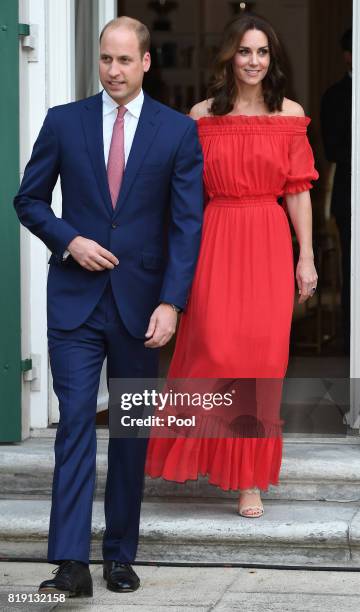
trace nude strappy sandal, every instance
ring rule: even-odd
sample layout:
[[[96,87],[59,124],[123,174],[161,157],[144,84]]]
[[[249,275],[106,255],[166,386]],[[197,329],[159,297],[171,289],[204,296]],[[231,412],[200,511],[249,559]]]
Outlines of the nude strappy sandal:
[[[261,517],[264,513],[264,509],[263,505],[254,505],[242,506],[239,504],[238,512],[240,516],[247,518],[257,518]],[[260,489],[256,487],[249,489],[240,490],[240,493],[260,493]],[[253,514],[247,514],[245,513],[250,510],[255,511]]]

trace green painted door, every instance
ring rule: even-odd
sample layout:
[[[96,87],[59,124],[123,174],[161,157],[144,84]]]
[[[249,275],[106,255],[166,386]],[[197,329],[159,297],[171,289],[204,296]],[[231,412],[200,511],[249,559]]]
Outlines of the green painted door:
[[[19,252],[19,224],[12,203],[13,198],[18,188],[19,180],[19,63],[18,4],[17,0],[0,0],[0,82],[1,86],[0,105],[0,308],[0,442],[9,442],[21,440],[21,361],[20,338],[20,275]]]

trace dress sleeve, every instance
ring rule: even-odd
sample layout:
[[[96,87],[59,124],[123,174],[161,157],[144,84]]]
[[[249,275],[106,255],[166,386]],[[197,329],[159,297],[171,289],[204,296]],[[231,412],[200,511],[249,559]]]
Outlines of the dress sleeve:
[[[319,175],[315,168],[313,152],[305,132],[294,134],[291,139],[289,149],[289,170],[286,182],[284,188],[284,194],[295,194],[307,191],[313,187],[311,181],[318,179]]]

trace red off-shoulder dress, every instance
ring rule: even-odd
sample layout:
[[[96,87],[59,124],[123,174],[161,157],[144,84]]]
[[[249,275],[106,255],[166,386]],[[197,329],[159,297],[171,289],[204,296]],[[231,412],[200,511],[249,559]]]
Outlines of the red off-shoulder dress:
[[[310,118],[287,116],[227,116],[204,117],[198,120],[198,130],[204,156],[204,181],[207,194],[201,248],[188,305],[181,319],[174,353],[168,375],[169,379],[204,378],[230,378],[283,379],[287,369],[295,284],[291,235],[287,216],[277,197],[307,191],[312,187],[311,181],[318,178],[312,151],[306,134]],[[151,476],[182,482],[206,474],[209,482],[226,490],[237,490],[256,486],[265,491],[270,483],[277,486],[282,458],[282,435],[267,435],[260,437],[208,438],[184,437],[150,439],[145,472]],[[264,420],[279,421],[279,412],[272,405],[266,417],[266,392],[262,399]]]

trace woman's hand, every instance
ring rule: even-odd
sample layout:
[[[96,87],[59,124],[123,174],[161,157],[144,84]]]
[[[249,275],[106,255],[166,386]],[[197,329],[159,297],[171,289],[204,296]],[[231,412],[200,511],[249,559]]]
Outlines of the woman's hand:
[[[300,296],[299,303],[303,303],[314,294],[313,288],[316,290],[318,277],[314,265],[314,260],[312,244],[312,216],[311,201],[309,191],[305,191],[297,194],[289,194],[285,197],[290,218],[294,227],[300,249],[300,255],[296,270],[296,279]]]
[[[300,297],[299,298],[299,304],[303,303],[310,297],[314,295],[314,288],[316,291],[318,277],[316,271],[314,264],[313,257],[304,257],[300,256],[299,259],[296,270],[296,278]]]

